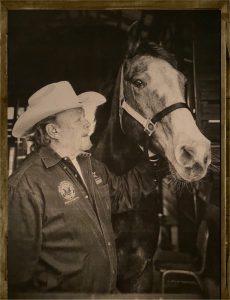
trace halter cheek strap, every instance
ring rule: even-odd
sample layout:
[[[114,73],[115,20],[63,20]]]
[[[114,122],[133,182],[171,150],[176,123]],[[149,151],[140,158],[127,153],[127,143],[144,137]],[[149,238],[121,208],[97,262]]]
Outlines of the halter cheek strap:
[[[123,99],[122,103],[121,104],[121,108],[123,109],[136,120],[144,127],[144,130],[147,129],[150,124],[151,121],[150,120],[145,118],[137,112]]]

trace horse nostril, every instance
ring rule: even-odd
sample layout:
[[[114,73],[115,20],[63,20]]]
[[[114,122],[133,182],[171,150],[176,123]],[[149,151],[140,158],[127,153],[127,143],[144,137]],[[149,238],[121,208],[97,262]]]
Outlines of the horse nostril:
[[[204,159],[204,164],[206,165],[208,161],[208,155],[206,155]]]
[[[183,153],[182,154],[184,158],[184,159],[189,160],[193,158],[193,152],[190,148],[190,150],[186,149],[186,147],[184,146],[182,147],[182,151]]]
[[[192,165],[194,162],[194,153],[193,149],[188,147],[185,145],[181,145],[177,147],[175,154],[176,154],[176,158],[179,164],[183,166],[184,167],[192,167]]]
[[[193,166],[194,167],[192,167],[194,172],[198,173],[203,171],[203,167],[197,162],[195,162]]]

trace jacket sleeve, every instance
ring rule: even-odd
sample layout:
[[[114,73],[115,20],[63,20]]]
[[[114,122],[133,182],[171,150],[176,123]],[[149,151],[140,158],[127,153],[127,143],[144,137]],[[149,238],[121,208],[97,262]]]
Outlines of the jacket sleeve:
[[[31,279],[39,256],[41,245],[42,235],[41,231],[42,225],[42,212],[37,197],[31,189],[21,182],[16,186],[9,186],[8,203],[8,281],[10,288],[18,290],[22,290]]]
[[[103,163],[96,161],[104,184],[108,184],[110,193],[111,201],[112,212],[117,213],[126,211],[135,208],[135,205],[141,200],[142,196],[146,196],[156,189],[156,181],[153,179],[156,179],[157,175],[152,163],[146,160],[141,162],[134,168],[129,171],[125,174],[121,176],[117,176],[110,172],[109,170]]]

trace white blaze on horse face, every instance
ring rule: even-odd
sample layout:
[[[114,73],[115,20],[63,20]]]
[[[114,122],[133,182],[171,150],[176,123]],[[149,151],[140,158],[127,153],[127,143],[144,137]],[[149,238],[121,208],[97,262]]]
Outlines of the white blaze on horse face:
[[[162,119],[157,125],[154,139],[155,138],[165,153],[166,156],[175,170],[178,178],[181,178],[187,181],[193,181],[198,180],[205,176],[208,167],[211,161],[210,156],[210,142],[199,130],[189,110],[185,108],[181,108],[173,111]],[[145,72],[145,87],[139,91],[138,96],[146,100],[142,104],[142,110],[146,117],[151,118],[158,112],[171,105],[178,102],[185,102],[184,97],[184,82],[183,75],[175,69],[167,62],[158,58],[148,57],[148,64],[147,69]]]

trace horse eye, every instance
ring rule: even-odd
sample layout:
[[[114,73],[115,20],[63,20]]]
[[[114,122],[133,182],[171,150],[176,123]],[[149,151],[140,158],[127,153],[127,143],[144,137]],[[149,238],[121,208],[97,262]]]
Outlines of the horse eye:
[[[136,79],[138,80],[134,80],[133,83],[135,87],[139,88],[143,88],[144,86],[143,80],[142,82],[140,79]]]

